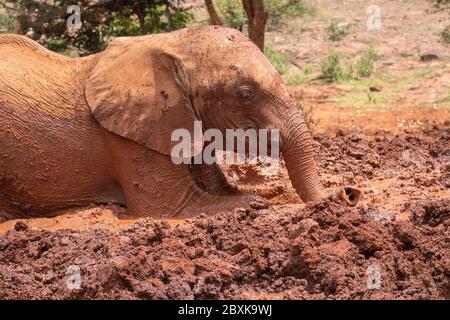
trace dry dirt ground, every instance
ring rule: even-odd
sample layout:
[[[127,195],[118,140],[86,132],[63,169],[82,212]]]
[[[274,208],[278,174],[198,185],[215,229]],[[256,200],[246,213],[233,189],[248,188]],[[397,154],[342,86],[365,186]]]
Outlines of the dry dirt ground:
[[[358,54],[369,43],[383,54],[371,79],[335,84],[325,84],[309,81],[290,87],[292,94],[304,105],[313,107],[316,157],[324,185],[329,191],[344,185],[356,185],[364,191],[363,197],[357,207],[347,207],[334,198],[304,206],[295,194],[284,170],[272,174],[260,166],[231,166],[225,169],[229,181],[245,191],[253,192],[268,198],[271,205],[266,209],[242,208],[214,216],[203,215],[187,220],[128,219],[124,208],[111,205],[74,210],[58,217],[3,222],[0,226],[0,298],[7,299],[101,299],[110,298],[167,299],[246,298],[257,299],[450,299],[450,144],[449,87],[449,48],[440,43],[437,33],[447,20],[423,13],[428,7],[425,1],[377,1],[383,12],[383,28],[377,33],[368,35],[364,28],[357,27],[365,22],[367,1],[341,1],[321,0],[317,6],[317,15],[309,18],[308,28],[299,32],[270,32],[268,37],[279,49],[291,52],[301,73],[304,63],[316,68],[322,59],[333,48]],[[337,44],[326,39],[326,29],[330,16],[341,22],[353,23],[350,35]],[[440,60],[422,63],[417,49],[436,52]],[[378,96],[367,98],[368,88],[373,85],[379,87]],[[74,267],[80,270],[80,288],[76,289],[76,277],[70,272]],[[292,21],[291,29],[299,22]]]
[[[441,125],[450,118],[450,45],[440,41],[440,33],[450,22],[450,17],[447,12],[431,13],[430,2],[421,0],[377,1],[381,16],[381,30],[368,30],[367,25],[368,16],[367,9],[373,1],[355,0],[337,0],[309,1],[315,5],[317,12],[314,16],[288,20],[281,30],[268,32],[267,40],[276,50],[289,54],[294,62],[286,76],[287,80],[308,70],[310,75],[299,78],[307,81],[291,88],[291,93],[307,108],[313,107],[313,113],[317,122],[314,126],[315,131],[331,133],[337,131],[373,133],[380,129],[391,132],[420,131],[431,124]],[[353,80],[335,84],[323,84],[313,81],[320,73],[320,63],[334,50],[342,55],[342,66],[344,71],[352,65],[355,70],[361,58],[369,49],[373,49],[379,57],[374,66],[374,71],[372,77]],[[342,28],[348,27],[348,34],[340,41],[331,41],[327,29],[333,19]],[[421,55],[435,54],[440,59],[422,62]],[[375,88],[375,93],[369,88]]]

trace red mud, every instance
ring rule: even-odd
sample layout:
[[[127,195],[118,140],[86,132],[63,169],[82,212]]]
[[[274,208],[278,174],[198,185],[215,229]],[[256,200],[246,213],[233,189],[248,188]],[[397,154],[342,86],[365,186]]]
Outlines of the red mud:
[[[449,230],[450,136],[448,128],[431,128],[420,135],[412,134],[395,135],[380,133],[372,137],[353,134],[334,137],[316,135],[317,158],[324,184],[330,189],[349,184],[361,186],[365,196],[357,207],[349,208],[333,198],[306,206],[298,202],[284,173],[266,177],[256,168],[231,168],[226,174],[243,189],[256,191],[270,199],[271,207],[261,210],[241,209],[211,217],[203,216],[183,221],[159,221],[147,218],[134,221],[118,220],[116,216],[124,210],[113,206],[91,208],[70,216],[38,223],[34,220],[6,222],[0,228],[0,281],[0,299],[102,299],[106,298],[171,299],[248,298],[271,299],[450,299],[450,234]],[[81,289],[68,290],[66,271],[72,264],[81,268]],[[373,267],[380,271],[379,281],[371,282]],[[71,219],[71,229],[64,229],[64,222]]]

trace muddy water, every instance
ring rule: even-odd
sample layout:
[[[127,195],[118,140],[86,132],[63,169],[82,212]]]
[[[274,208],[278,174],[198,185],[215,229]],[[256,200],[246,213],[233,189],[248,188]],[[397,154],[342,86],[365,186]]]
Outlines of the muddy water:
[[[14,228],[17,222],[25,222],[30,230],[41,230],[54,231],[68,229],[82,231],[97,229],[104,229],[112,231],[123,229],[128,227],[138,220],[125,217],[120,217],[112,210],[108,209],[94,208],[96,209],[79,210],[76,212],[63,214],[57,217],[47,218],[36,218],[24,220],[11,220],[1,223],[0,224],[0,235],[4,235],[8,231],[14,230]],[[164,219],[169,225],[174,226],[185,224],[185,219]],[[154,219],[157,221],[164,221],[162,220]]]

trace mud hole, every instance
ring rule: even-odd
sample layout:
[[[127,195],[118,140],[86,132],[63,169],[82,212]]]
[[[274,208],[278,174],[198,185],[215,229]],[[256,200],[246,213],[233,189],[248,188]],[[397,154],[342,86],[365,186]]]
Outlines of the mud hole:
[[[115,206],[93,207],[52,219],[9,221],[0,226],[0,299],[101,299],[108,298],[135,299],[225,299],[229,298],[276,299],[450,299],[450,234],[449,230],[450,136],[448,127],[432,127],[419,134],[394,135],[381,132],[371,136],[338,132],[337,136],[315,135],[317,158],[324,184],[329,189],[346,184],[356,185],[364,189],[364,197],[357,207],[349,208],[333,198],[306,206],[298,201],[285,173],[270,175],[255,167],[227,168],[227,176],[243,189],[259,193],[270,199],[271,207],[262,210],[240,209],[211,217],[201,215],[193,219],[161,221],[149,218],[133,221],[120,218],[124,210]],[[79,266],[81,273],[81,288],[69,290],[67,286],[69,266]]]

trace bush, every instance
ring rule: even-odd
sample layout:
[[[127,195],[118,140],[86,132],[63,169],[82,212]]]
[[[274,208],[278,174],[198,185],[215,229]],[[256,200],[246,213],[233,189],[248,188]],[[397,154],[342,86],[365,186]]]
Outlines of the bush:
[[[31,27],[36,41],[42,37],[48,40],[45,44],[49,49],[56,50],[63,53],[68,51],[77,53],[77,55],[85,55],[97,52],[103,49],[111,38],[118,36],[130,36],[170,31],[186,27],[188,21],[192,20],[192,14],[182,10],[171,0],[125,0],[117,1],[67,0],[47,1],[25,0],[8,0],[9,4],[6,13],[18,20],[20,28],[17,32],[24,33]],[[81,18],[82,26],[77,30],[68,30],[66,23],[70,15],[66,11],[67,7],[75,3],[82,8]]]
[[[357,70],[359,78],[360,77],[369,77],[373,73],[375,66],[375,62],[379,59],[379,55],[378,54],[373,48],[369,48],[366,53],[360,60],[357,65]]]
[[[178,10],[172,9],[166,5],[156,3],[156,4],[145,6],[145,12],[144,25],[146,32],[143,31],[140,25],[137,17],[129,6],[124,7],[106,24],[100,26],[100,33],[102,40],[102,47],[105,47],[111,38],[126,36],[136,36],[147,33],[151,34],[171,31],[184,28],[188,25],[186,24],[194,18],[191,13]]]
[[[346,26],[340,27],[339,26],[336,21],[333,20],[327,29],[329,35],[329,39],[333,41],[339,41],[343,39],[347,34],[348,36],[350,26]]]
[[[57,52],[61,52],[65,50],[68,46],[68,42],[66,39],[58,38],[51,38],[46,41],[46,46],[49,50]]]
[[[0,11],[0,34],[3,33],[12,33],[14,29],[14,18],[4,13],[1,13]]]
[[[125,7],[107,24],[100,26],[100,36],[103,40],[103,48],[113,37],[131,36],[135,36],[140,34],[140,28],[138,23],[128,7]]]
[[[303,0],[265,0],[265,7],[269,18],[268,21],[268,29],[271,29],[281,24],[283,19],[291,17],[301,17],[307,15],[313,15],[315,12],[313,8]]]
[[[449,14],[450,12],[450,0],[432,0],[432,5],[437,13],[439,11],[446,10]],[[450,26],[449,24],[441,33],[441,40],[445,43],[450,43]]]
[[[320,65],[321,73],[319,79],[331,82],[335,81],[339,81],[345,79],[347,75],[341,64],[342,55],[338,52],[334,51],[330,53],[330,55],[321,61]]]
[[[286,81],[287,85],[293,86],[298,85],[303,82],[307,81],[309,76],[312,74],[313,70],[311,65],[309,64],[307,64],[303,69],[303,71],[301,72],[289,75],[288,76]]]
[[[450,42],[450,26],[448,27],[441,32],[441,40],[445,43],[449,44]]]
[[[281,52],[278,52],[273,49],[273,44],[269,43],[265,45],[265,54],[266,56],[271,62],[275,68],[281,75],[285,75],[287,73],[289,65],[290,64],[292,59],[290,54]]]
[[[242,2],[241,0],[216,0],[217,4],[218,4],[218,8],[221,13],[223,17],[223,22],[226,26],[240,30],[242,30],[243,25],[245,24],[247,19],[245,13],[243,9]]]
[[[280,25],[285,18],[294,17],[300,17],[309,14],[314,14],[314,9],[303,0],[265,0],[264,3],[266,12],[268,16],[267,29],[269,30]],[[247,24],[247,18],[242,5],[242,0],[215,0],[218,9],[222,16],[223,22],[226,26],[242,30],[243,25]]]
[[[349,63],[346,67],[342,65],[342,55],[338,52],[334,51],[327,57],[321,61],[321,72],[319,79],[331,82],[336,82],[344,80],[348,80],[353,79],[359,77],[367,77],[371,76],[375,68],[375,62],[380,59],[380,55],[372,48],[369,48],[365,53],[360,59],[356,65],[356,71],[354,64]]]

